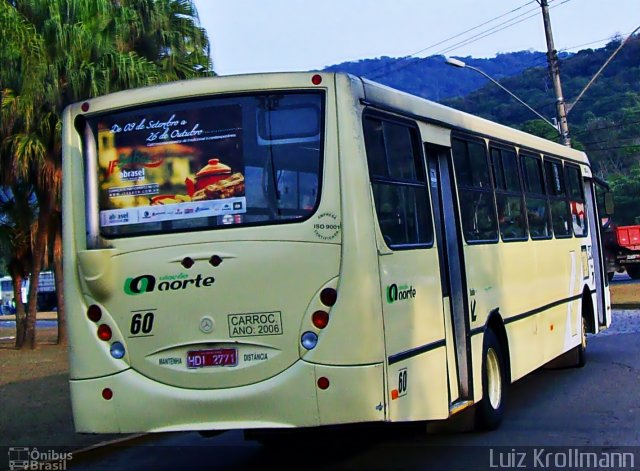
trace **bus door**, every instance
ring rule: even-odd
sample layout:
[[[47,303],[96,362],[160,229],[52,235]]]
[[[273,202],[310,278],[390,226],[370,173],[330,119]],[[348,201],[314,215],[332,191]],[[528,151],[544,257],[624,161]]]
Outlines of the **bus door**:
[[[600,230],[600,226],[596,196],[596,190],[592,179],[585,179],[584,181],[586,208],[587,206],[588,229],[592,240],[591,253],[594,264],[594,269],[596,296],[598,323],[599,327],[607,327],[610,323],[610,312],[607,312],[606,307],[605,290],[608,283],[606,268],[602,246],[602,235]]]
[[[450,395],[450,404],[460,403],[472,399],[469,325],[467,313],[468,302],[467,298],[461,233],[455,195],[451,154],[450,148],[427,143],[425,147],[433,205],[435,227],[442,291],[444,316],[446,331],[447,355]]]
[[[370,112],[364,119],[364,132],[376,218],[380,232],[377,241],[379,272],[387,368],[387,417],[392,421],[443,419],[449,417],[449,405],[444,321],[442,317],[442,299],[437,250],[435,246],[428,187],[428,176],[418,127],[412,121]]]

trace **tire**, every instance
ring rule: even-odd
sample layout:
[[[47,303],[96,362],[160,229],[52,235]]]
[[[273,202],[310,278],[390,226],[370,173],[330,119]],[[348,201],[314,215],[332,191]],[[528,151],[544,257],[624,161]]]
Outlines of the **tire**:
[[[578,358],[575,367],[580,368],[584,367],[586,364],[586,350],[587,346],[586,325],[586,319],[583,315],[581,325],[581,342],[576,348],[575,346],[578,356]]]
[[[494,430],[498,428],[502,421],[504,414],[507,389],[507,385],[504,356],[502,347],[493,331],[489,329],[485,333],[483,343],[482,372],[482,378],[483,398],[477,405],[476,409],[475,420],[476,429],[481,430]]]
[[[633,279],[635,280],[640,279],[640,264],[634,265],[636,264],[632,265],[628,265],[625,267],[628,275]]]

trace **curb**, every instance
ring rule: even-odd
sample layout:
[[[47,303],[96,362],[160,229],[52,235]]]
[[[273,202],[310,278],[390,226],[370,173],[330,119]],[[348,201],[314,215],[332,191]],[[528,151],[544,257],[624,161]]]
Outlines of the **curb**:
[[[616,304],[612,304],[611,307],[612,309],[623,310],[636,310],[640,309],[640,302],[638,303],[632,303]]]

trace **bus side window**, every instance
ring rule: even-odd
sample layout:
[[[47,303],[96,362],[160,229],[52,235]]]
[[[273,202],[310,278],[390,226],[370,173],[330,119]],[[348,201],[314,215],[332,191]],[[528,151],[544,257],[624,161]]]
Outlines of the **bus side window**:
[[[524,173],[525,193],[528,221],[530,233],[532,239],[547,239],[552,237],[551,224],[549,214],[548,203],[544,183],[542,168],[542,161],[540,157],[527,154],[521,154],[521,161]]]
[[[584,193],[580,171],[580,169],[576,166],[566,164],[565,169],[568,185],[568,189],[573,230],[574,234],[578,237],[585,237],[588,233],[587,227],[586,209]]]
[[[483,141],[474,141],[456,138],[452,140],[452,148],[463,230],[466,242],[495,242],[498,238],[497,223],[493,189],[491,183],[487,158],[486,146]]]
[[[498,219],[501,236],[504,241],[528,240],[528,238],[520,174],[517,163],[517,157],[514,149],[507,149],[496,147],[491,147],[491,154],[492,166],[495,184],[496,202],[498,210]]]
[[[571,218],[562,163],[545,157],[545,176],[550,203],[552,224],[554,233],[557,238],[571,237],[572,234],[570,222]]]
[[[433,241],[433,233],[423,157],[416,128],[403,123],[366,115],[363,124],[367,158],[378,223],[385,242],[391,248],[431,245]]]

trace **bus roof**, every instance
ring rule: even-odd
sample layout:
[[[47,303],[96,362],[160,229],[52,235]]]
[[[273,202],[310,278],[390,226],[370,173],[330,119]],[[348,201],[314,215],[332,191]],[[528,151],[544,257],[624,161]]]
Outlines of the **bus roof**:
[[[588,159],[585,153],[540,137],[464,112],[434,102],[381,84],[361,77],[364,87],[365,101],[374,105],[386,107],[407,113],[424,120],[456,129],[471,132],[528,148],[554,155],[566,157],[588,165]]]
[[[588,158],[583,152],[483,118],[445,106],[421,97],[348,73],[312,71],[310,72],[278,72],[243,74],[202,78],[168,83],[117,92],[108,95],[87,100],[92,112],[112,111],[118,108],[127,108],[134,104],[144,104],[166,99],[169,91],[172,99],[181,99],[217,93],[237,92],[243,90],[260,90],[276,88],[311,87],[311,76],[319,74],[335,83],[335,76],[347,76],[352,83],[361,83],[361,99],[368,104],[418,118],[424,121],[493,138],[522,147],[566,158],[589,165]],[[80,113],[80,102],[70,106],[72,112]],[[216,87],[211,87],[212,81],[216,81]]]

